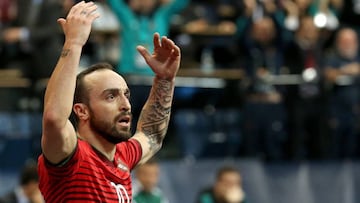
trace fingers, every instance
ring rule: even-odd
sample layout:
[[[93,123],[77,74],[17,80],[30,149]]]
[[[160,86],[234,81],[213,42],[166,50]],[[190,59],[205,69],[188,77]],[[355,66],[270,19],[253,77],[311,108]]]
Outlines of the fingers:
[[[100,16],[97,12],[96,14],[95,12],[97,8],[97,5],[91,2],[88,3],[91,3],[87,5],[89,6],[85,8],[80,12],[80,14],[85,15],[91,19],[91,20],[99,17]]]
[[[81,1],[70,9],[69,13],[65,19],[59,19],[58,22],[62,27],[67,40],[70,42],[78,44],[83,45],[85,44],[88,38],[91,31],[91,26],[94,20],[101,15],[97,12],[96,13],[97,5],[92,2],[87,2]]]
[[[175,48],[173,47],[176,47],[175,43],[171,40],[169,39],[165,36],[162,37],[160,41],[160,37],[159,33],[156,32],[153,38],[154,50],[157,50],[161,48],[166,48],[164,49],[171,50]],[[175,54],[179,54],[179,50],[177,50],[176,49]]]
[[[136,49],[137,47],[138,52],[142,55],[146,62],[147,61],[151,58],[151,56],[150,54],[145,47],[141,46],[137,46]]]
[[[80,16],[88,18],[91,20],[96,18],[99,17],[99,14],[95,12],[97,8],[97,5],[93,2],[87,2],[81,1],[72,7],[69,12],[68,17],[71,16]]]
[[[159,33],[155,33],[154,36],[153,40],[154,46],[154,48],[155,50],[161,47],[160,41],[160,37]]]
[[[166,49],[169,50],[171,50],[170,57],[176,57],[180,55],[180,50],[178,46],[176,46],[174,42],[166,37],[162,37],[161,42],[161,46]]]
[[[61,26],[64,31],[66,20],[64,18],[59,18],[57,21]]]
[[[173,49],[170,56],[172,58],[176,58],[181,55],[179,54],[181,53],[180,50],[180,48],[174,44]]]
[[[163,36],[161,40],[161,46],[166,49],[172,49],[172,48],[174,45],[175,44],[171,41],[173,40],[168,39],[167,37]]]
[[[68,15],[72,15],[78,12],[82,9],[82,7],[85,3],[86,2],[82,1],[78,3],[71,8],[68,14]]]
[[[83,10],[79,13],[81,14],[88,15],[95,11],[97,9],[97,5],[91,2],[93,4],[88,4],[88,7],[83,8]]]

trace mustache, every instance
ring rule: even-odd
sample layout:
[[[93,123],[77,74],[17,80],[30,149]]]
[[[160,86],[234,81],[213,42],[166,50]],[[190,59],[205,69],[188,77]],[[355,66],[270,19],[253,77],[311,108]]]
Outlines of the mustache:
[[[126,116],[130,116],[130,119],[132,119],[132,112],[130,111],[123,111],[125,112],[121,112],[120,114],[115,117],[115,121],[118,121],[121,117]]]

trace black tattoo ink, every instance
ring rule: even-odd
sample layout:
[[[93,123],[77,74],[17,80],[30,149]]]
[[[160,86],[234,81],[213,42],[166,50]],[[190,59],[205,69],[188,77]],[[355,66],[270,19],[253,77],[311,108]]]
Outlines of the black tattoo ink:
[[[171,106],[173,91],[173,86],[172,82],[165,80],[158,80],[155,89],[151,90],[153,91],[152,96],[149,100],[149,102],[146,107],[141,114],[140,120],[142,121],[141,128],[144,133],[149,139],[150,151],[156,152],[160,149],[163,140],[166,134],[170,117],[171,111]]]
[[[62,49],[61,56],[61,57],[65,57],[68,56],[69,52],[70,54],[70,49],[64,49],[63,51]]]

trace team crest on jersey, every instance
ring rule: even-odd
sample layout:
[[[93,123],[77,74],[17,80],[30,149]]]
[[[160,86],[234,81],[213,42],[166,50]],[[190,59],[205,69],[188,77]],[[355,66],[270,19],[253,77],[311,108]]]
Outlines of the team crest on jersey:
[[[125,171],[129,171],[128,167],[119,159],[117,159],[117,168],[119,168],[121,170]]]

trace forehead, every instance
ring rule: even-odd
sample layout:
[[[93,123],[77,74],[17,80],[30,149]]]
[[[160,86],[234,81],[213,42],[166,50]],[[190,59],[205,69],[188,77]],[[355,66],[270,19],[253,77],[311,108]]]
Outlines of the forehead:
[[[126,82],[123,77],[122,77],[114,71],[106,69],[102,69],[104,70],[98,70],[89,74],[85,76],[84,81],[89,90],[94,94],[99,93],[99,94],[103,91],[107,89],[119,89],[123,90],[128,89],[127,83]]]
[[[239,174],[235,172],[227,172],[223,174],[222,175],[220,178],[220,180],[227,181],[239,181],[241,178]]]

